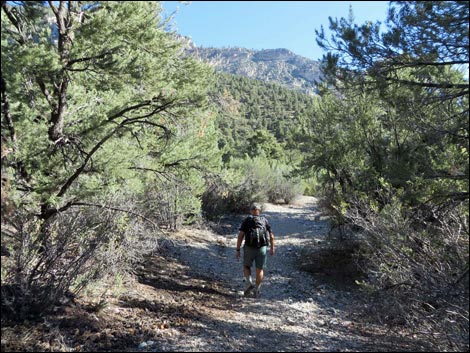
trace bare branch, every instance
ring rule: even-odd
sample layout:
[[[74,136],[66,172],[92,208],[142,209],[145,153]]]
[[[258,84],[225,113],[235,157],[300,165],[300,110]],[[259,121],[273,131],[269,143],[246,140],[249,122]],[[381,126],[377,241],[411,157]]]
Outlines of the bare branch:
[[[78,177],[83,171],[93,155],[98,151],[100,147],[116,133],[119,129],[119,127],[113,130],[101,139],[92,149],[88,154],[85,159],[81,166],[73,173],[61,188],[58,194],[57,195],[58,197],[62,197],[67,191],[72,184]]]
[[[104,208],[115,211],[128,213],[141,218],[148,222],[154,226],[159,229],[159,226],[151,220],[141,214],[138,213],[133,211],[122,209],[115,207],[104,205],[95,204],[83,202],[76,202],[71,205],[72,206],[86,206]]]
[[[452,88],[463,89],[467,89],[469,88],[469,84],[462,84],[446,83],[422,82],[412,81],[399,79],[395,79],[390,77],[385,77],[386,80],[405,84],[407,85],[423,87],[434,88],[450,89]]]
[[[37,77],[36,80],[42,92],[50,106],[51,107],[55,109],[55,106],[54,99],[50,93],[47,89],[43,80],[42,79],[42,78]]]
[[[2,112],[6,120],[7,126],[10,134],[10,138],[13,144],[13,148],[15,152],[18,148],[17,143],[17,139],[15,130],[10,110],[8,97],[6,91],[6,84],[4,79],[2,75],[0,78],[1,81],[0,86],[1,95],[2,111]]]
[[[102,59],[111,54],[115,53],[119,48],[117,47],[110,50],[104,52],[95,56],[79,58],[75,59],[69,60],[66,67],[68,70],[72,70],[71,68],[74,64],[79,63],[90,61],[98,59]],[[79,69],[73,69],[76,70],[81,70]]]

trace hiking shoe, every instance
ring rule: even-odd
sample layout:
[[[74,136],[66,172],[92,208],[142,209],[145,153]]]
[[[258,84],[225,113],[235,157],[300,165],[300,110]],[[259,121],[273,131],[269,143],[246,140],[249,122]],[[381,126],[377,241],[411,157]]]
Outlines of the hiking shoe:
[[[254,293],[254,297],[257,298],[261,297],[260,296],[260,289],[255,289]]]
[[[244,295],[247,296],[248,296],[253,289],[254,287],[254,285],[250,283],[246,289],[245,288]]]

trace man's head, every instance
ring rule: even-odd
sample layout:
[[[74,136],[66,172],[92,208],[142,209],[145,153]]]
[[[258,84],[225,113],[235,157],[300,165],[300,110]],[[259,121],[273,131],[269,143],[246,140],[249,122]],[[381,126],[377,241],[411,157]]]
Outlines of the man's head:
[[[250,213],[253,215],[259,215],[261,212],[262,208],[260,204],[255,202],[256,203],[252,203],[252,205],[250,207]]]

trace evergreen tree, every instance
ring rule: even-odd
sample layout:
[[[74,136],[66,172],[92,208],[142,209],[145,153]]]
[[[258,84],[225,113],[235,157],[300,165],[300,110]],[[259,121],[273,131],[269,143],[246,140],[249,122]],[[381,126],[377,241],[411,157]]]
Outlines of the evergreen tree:
[[[202,64],[182,55],[182,45],[163,29],[164,25],[160,18],[160,5],[156,3],[114,2],[61,2],[45,4],[41,2],[22,2],[13,6],[6,2],[2,2],[2,99],[10,103],[3,106],[2,137],[15,151],[8,156],[9,164],[15,171],[16,190],[28,193],[27,203],[45,221],[58,212],[63,211],[91,195],[98,195],[110,187],[132,186],[140,173],[134,166],[157,169],[164,149],[171,137],[180,134],[185,125],[192,124],[196,111],[204,107],[205,89],[209,72]]]
[[[385,321],[390,314],[412,328],[425,327],[431,332],[447,337],[449,344],[427,335],[439,351],[468,346],[468,288],[468,261],[469,137],[468,78],[459,65],[468,70],[469,58],[468,34],[469,28],[469,3],[460,1],[391,2],[388,20],[388,30],[381,34],[379,23],[354,24],[352,13],[349,19],[330,20],[330,29],[334,32],[331,41],[326,39],[323,30],[318,33],[318,43],[330,52],[324,57],[323,67],[330,82],[322,87],[322,98],[311,117],[305,116],[304,130],[297,139],[306,155],[303,166],[306,170],[316,170],[323,182],[326,203],[334,213],[335,224],[355,238],[355,248],[349,248],[361,262],[368,276],[361,285],[365,288],[383,294],[383,301],[377,303]],[[345,246],[340,235],[336,242]]]
[[[468,105],[469,91],[468,76],[464,77],[461,67],[468,71],[469,57],[468,35],[469,3],[458,1],[428,2],[391,2],[387,23],[388,31],[380,33],[380,22],[373,24],[369,22],[360,26],[353,23],[353,15],[348,19],[334,20],[330,18],[330,28],[335,34],[330,42],[326,39],[323,30],[318,33],[318,44],[330,52],[324,57],[324,68],[330,79],[340,90],[359,95],[370,92],[373,97],[378,93],[383,103],[382,131],[374,139],[388,139],[390,147],[380,152],[373,145],[376,166],[382,174],[385,168],[391,173],[390,178],[397,187],[418,177],[432,186],[424,192],[428,198],[437,197],[450,200],[464,200],[469,198],[468,188],[463,186],[469,179],[468,151],[469,147],[469,134]],[[396,174],[401,170],[401,175]]]
[[[442,96],[442,100],[468,96],[468,82],[464,82],[460,76],[452,75],[450,68],[462,68],[467,72],[469,61],[469,3],[464,1],[433,1],[419,2],[391,1],[387,21],[388,30],[383,33],[380,30],[381,22],[367,22],[360,26],[354,24],[354,17],[351,10],[349,19],[334,20],[330,17],[330,28],[335,34],[330,41],[325,36],[324,30],[317,31],[317,43],[328,52],[323,61],[323,68],[325,72],[343,81],[357,74],[362,77],[364,73],[375,78],[380,84],[394,83],[427,88],[432,91],[439,90],[446,93]],[[407,69],[409,77],[403,78],[399,73]]]
[[[126,270],[155,246],[157,227],[164,225],[174,228],[182,222],[191,220],[200,213],[200,198],[204,190],[204,175],[219,164],[214,117],[207,109],[206,94],[212,75],[211,69],[184,54],[183,44],[172,34],[164,30],[165,24],[160,17],[161,8],[158,2],[87,2],[65,1],[53,2],[30,1],[26,2],[2,2],[1,24],[2,180],[9,179],[9,187],[5,194],[2,186],[2,249],[9,248],[15,261],[2,262],[2,280],[18,287],[11,302],[20,303],[12,308],[20,318],[31,307],[40,311],[45,309],[66,291],[79,291],[91,281]],[[3,232],[7,227],[9,238]]]

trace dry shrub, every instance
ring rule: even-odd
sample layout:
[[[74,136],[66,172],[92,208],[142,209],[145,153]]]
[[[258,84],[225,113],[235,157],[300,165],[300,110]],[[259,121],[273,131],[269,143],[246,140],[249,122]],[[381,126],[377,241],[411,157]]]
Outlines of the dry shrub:
[[[335,286],[353,285],[358,280],[362,280],[364,276],[363,268],[365,260],[361,257],[359,236],[350,229],[350,227],[342,225],[333,227],[328,234],[326,240],[318,243],[312,247],[305,247],[303,251],[304,262],[302,264],[302,269],[322,276],[324,280]]]
[[[469,318],[468,260],[469,256],[468,211],[465,204],[456,203],[437,206],[430,206],[413,211],[407,210],[397,201],[393,201],[379,211],[371,209],[366,203],[357,202],[349,207],[346,213],[346,220],[362,233],[360,246],[361,258],[367,260],[365,270],[368,279],[363,282],[363,287],[372,292],[377,300],[371,311],[380,322],[391,325],[407,327],[424,336],[439,350],[468,350]]]
[[[2,263],[2,314],[8,314],[17,319],[22,319],[40,314],[55,304],[67,301],[91,283],[104,277],[130,271],[134,263],[141,260],[143,256],[157,247],[157,234],[155,228],[149,228],[147,223],[126,212],[119,212],[109,207],[88,207],[69,208],[66,212],[56,214],[48,223],[48,236],[44,237],[40,221],[33,216],[17,211],[8,220],[2,221],[2,248],[7,247],[9,254]]]

